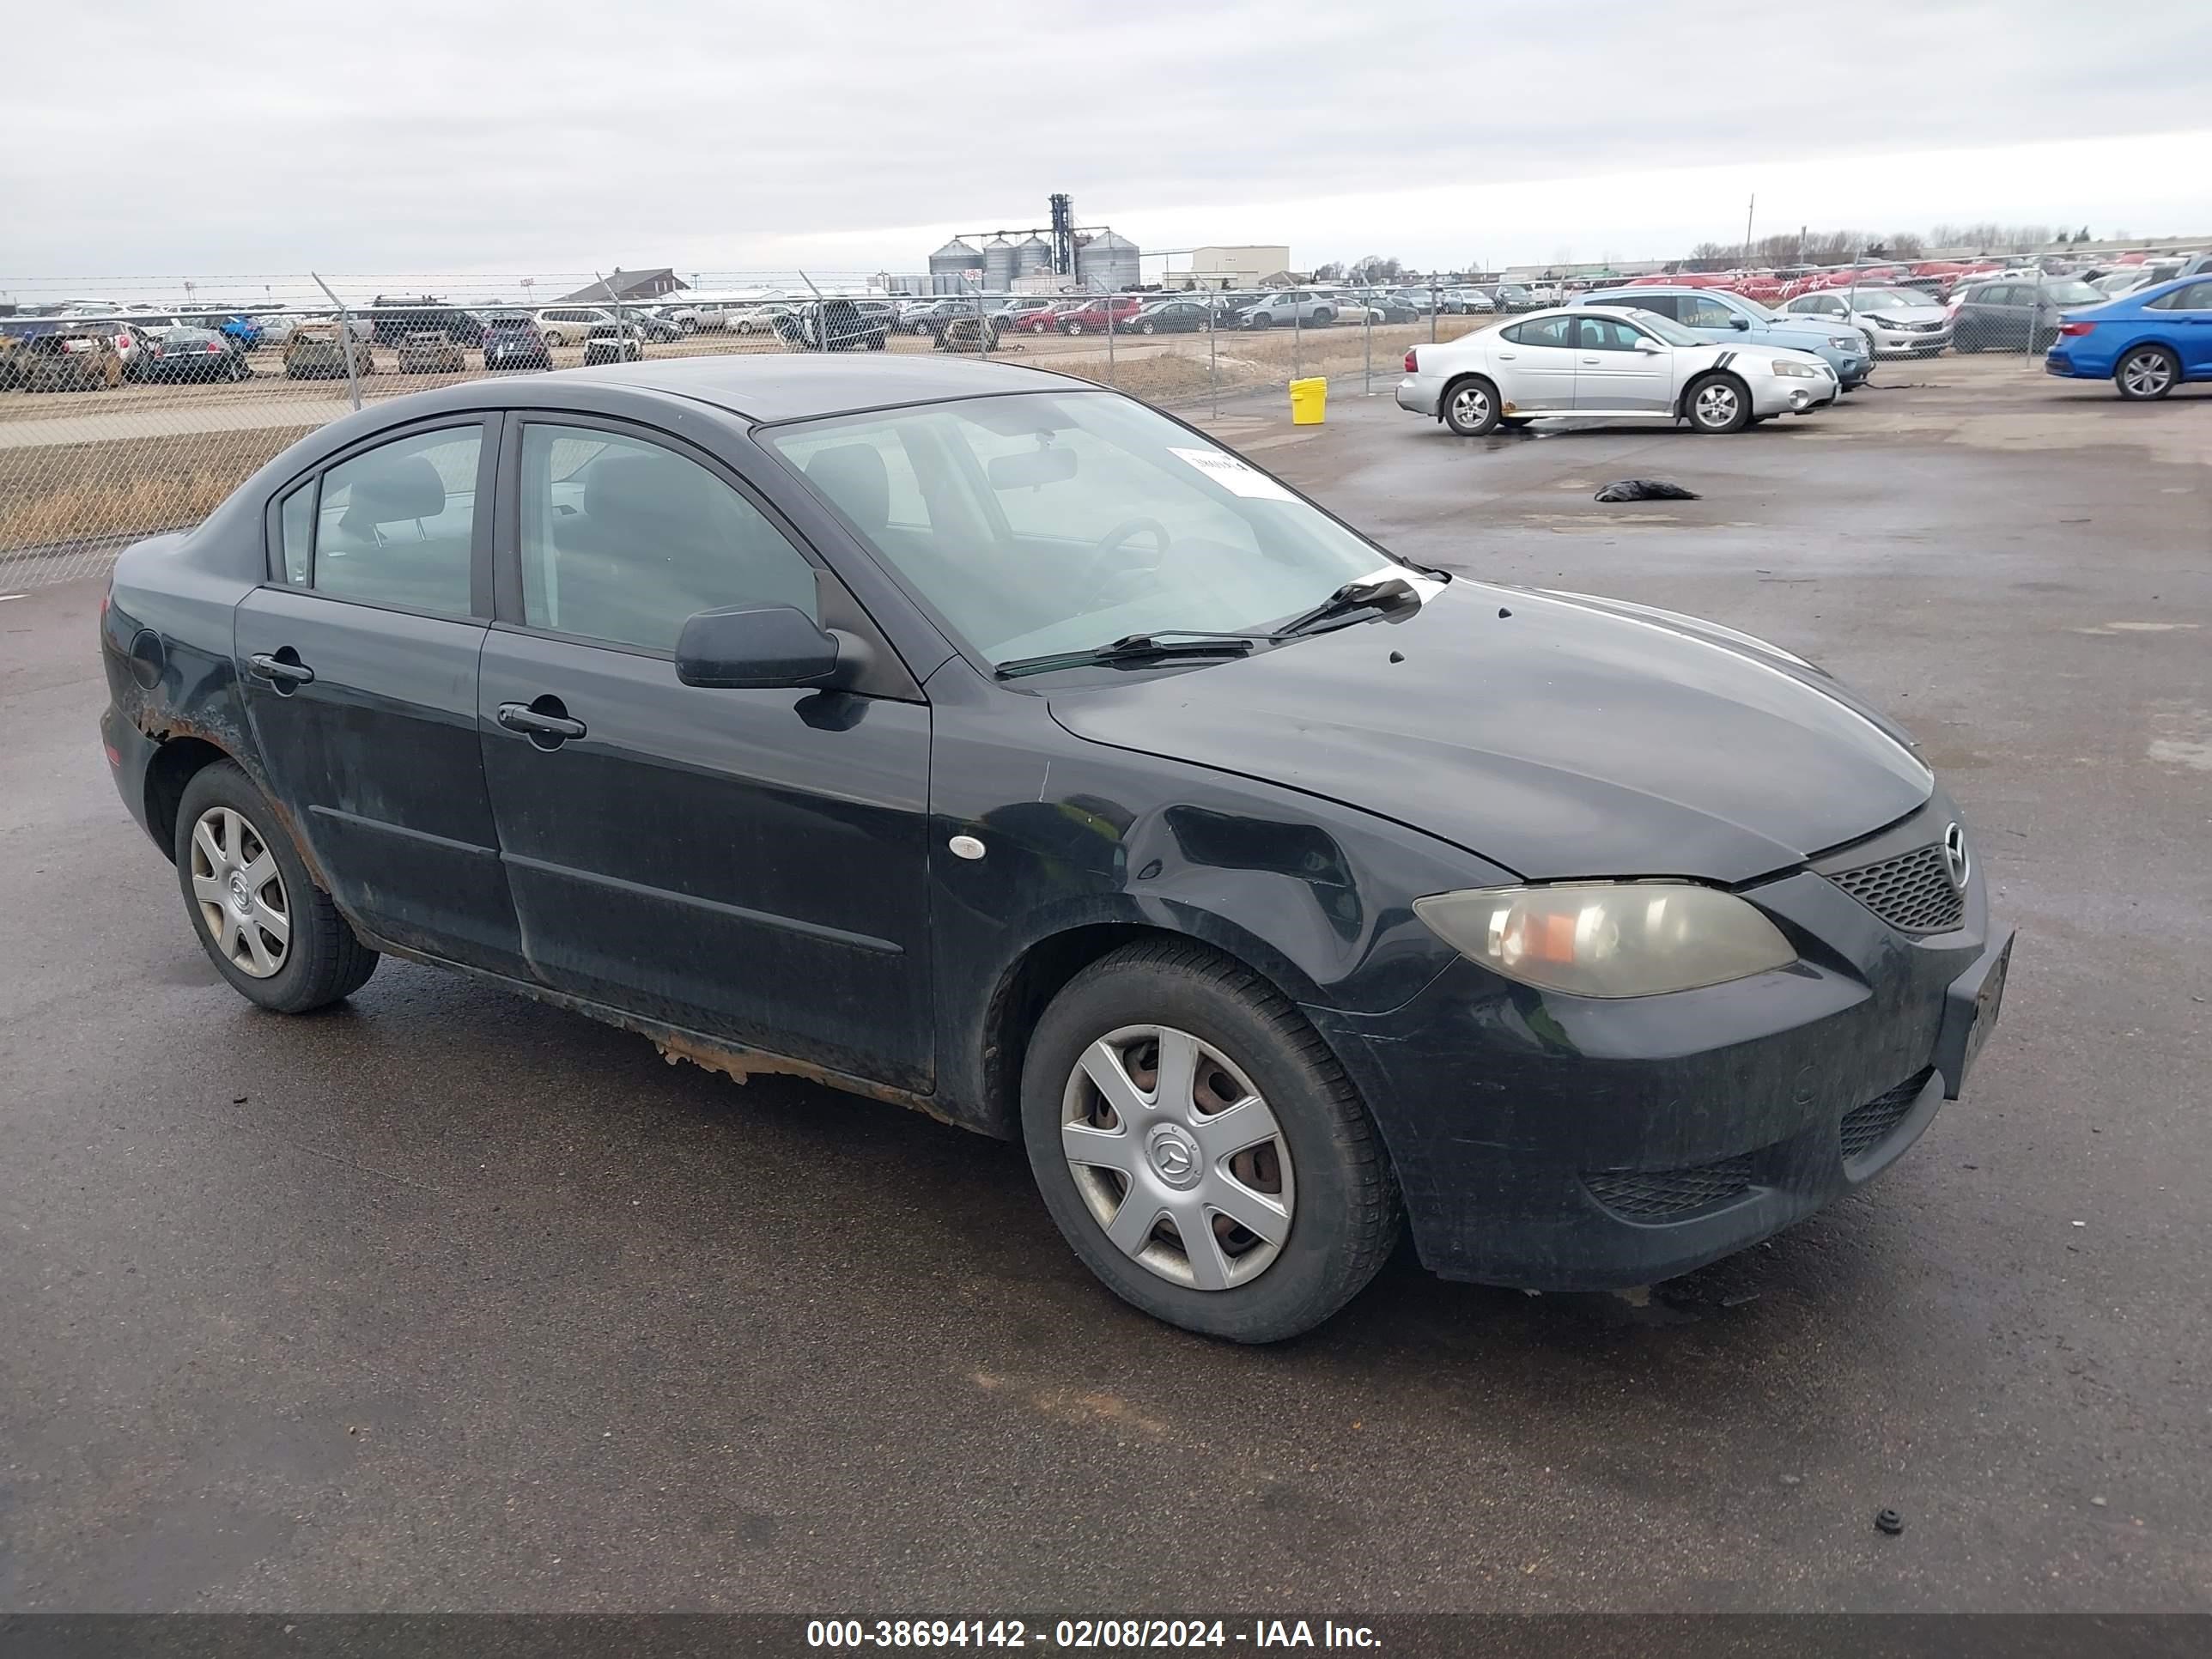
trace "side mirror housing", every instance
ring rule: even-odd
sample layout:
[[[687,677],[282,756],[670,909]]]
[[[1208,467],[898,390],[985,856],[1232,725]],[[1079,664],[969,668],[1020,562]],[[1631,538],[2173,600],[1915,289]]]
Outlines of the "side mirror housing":
[[[826,687],[842,683],[860,669],[866,648],[858,639],[826,630],[793,605],[768,605],[715,609],[696,613],[684,622],[676,651],[677,676],[683,684],[716,689]]]
[[[1639,337],[1637,343],[1637,350],[1648,355],[1656,355],[1662,351],[1662,348],[1659,343],[1647,337]]]
[[[1736,330],[1747,331],[1751,326],[1749,319],[1739,314],[1731,314],[1731,326]]]

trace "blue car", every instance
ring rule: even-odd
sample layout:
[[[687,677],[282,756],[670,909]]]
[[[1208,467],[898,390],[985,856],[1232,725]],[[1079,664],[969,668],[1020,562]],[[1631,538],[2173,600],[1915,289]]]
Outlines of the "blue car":
[[[2166,397],[2179,382],[2212,380],[2212,274],[2178,278],[2098,306],[2069,312],[2046,357],[2046,372],[2062,377],[2112,380],[2122,399],[2152,400]]]
[[[1874,362],[1867,335],[1854,325],[1814,322],[1774,312],[1758,302],[1726,290],[1692,286],[1650,285],[1590,292],[1577,297],[1574,305],[1636,307],[1671,318],[1710,341],[1753,344],[1809,352],[1823,358],[1836,374],[1841,389],[1847,392],[1866,381]]]

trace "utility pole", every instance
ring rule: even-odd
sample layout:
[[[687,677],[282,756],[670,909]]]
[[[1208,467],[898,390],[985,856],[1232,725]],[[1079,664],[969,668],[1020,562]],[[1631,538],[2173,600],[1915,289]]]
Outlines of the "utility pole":
[[[1756,198],[1754,191],[1751,196],[1747,205],[1743,258],[1747,268],[1752,263],[1752,240],[1753,216]]]

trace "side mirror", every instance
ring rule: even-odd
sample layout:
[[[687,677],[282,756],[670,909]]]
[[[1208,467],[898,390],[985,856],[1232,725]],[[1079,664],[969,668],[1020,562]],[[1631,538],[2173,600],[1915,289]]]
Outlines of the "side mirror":
[[[1660,343],[1648,337],[1638,336],[1636,349],[1640,352],[1649,355],[1656,355],[1663,349]]]
[[[1739,314],[1732,314],[1730,321],[1733,328],[1739,331],[1748,331],[1751,325],[1749,319]]]
[[[764,605],[710,610],[694,614],[684,623],[676,650],[676,669],[680,683],[704,688],[790,688],[830,685],[857,670],[860,642],[828,632],[793,605]]]

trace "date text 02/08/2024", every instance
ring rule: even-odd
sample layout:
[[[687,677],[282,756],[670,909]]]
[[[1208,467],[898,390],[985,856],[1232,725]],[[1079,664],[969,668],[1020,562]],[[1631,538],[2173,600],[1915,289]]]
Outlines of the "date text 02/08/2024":
[[[1000,1619],[861,1620],[850,1619],[809,1620],[806,1628],[807,1646],[816,1649],[1058,1648],[1076,1650],[1171,1650],[1248,1646],[1256,1649],[1376,1649],[1381,1644],[1375,1631],[1364,1625],[1298,1619],[1254,1620],[1248,1629],[1221,1620],[1109,1619],[1031,1620]]]

